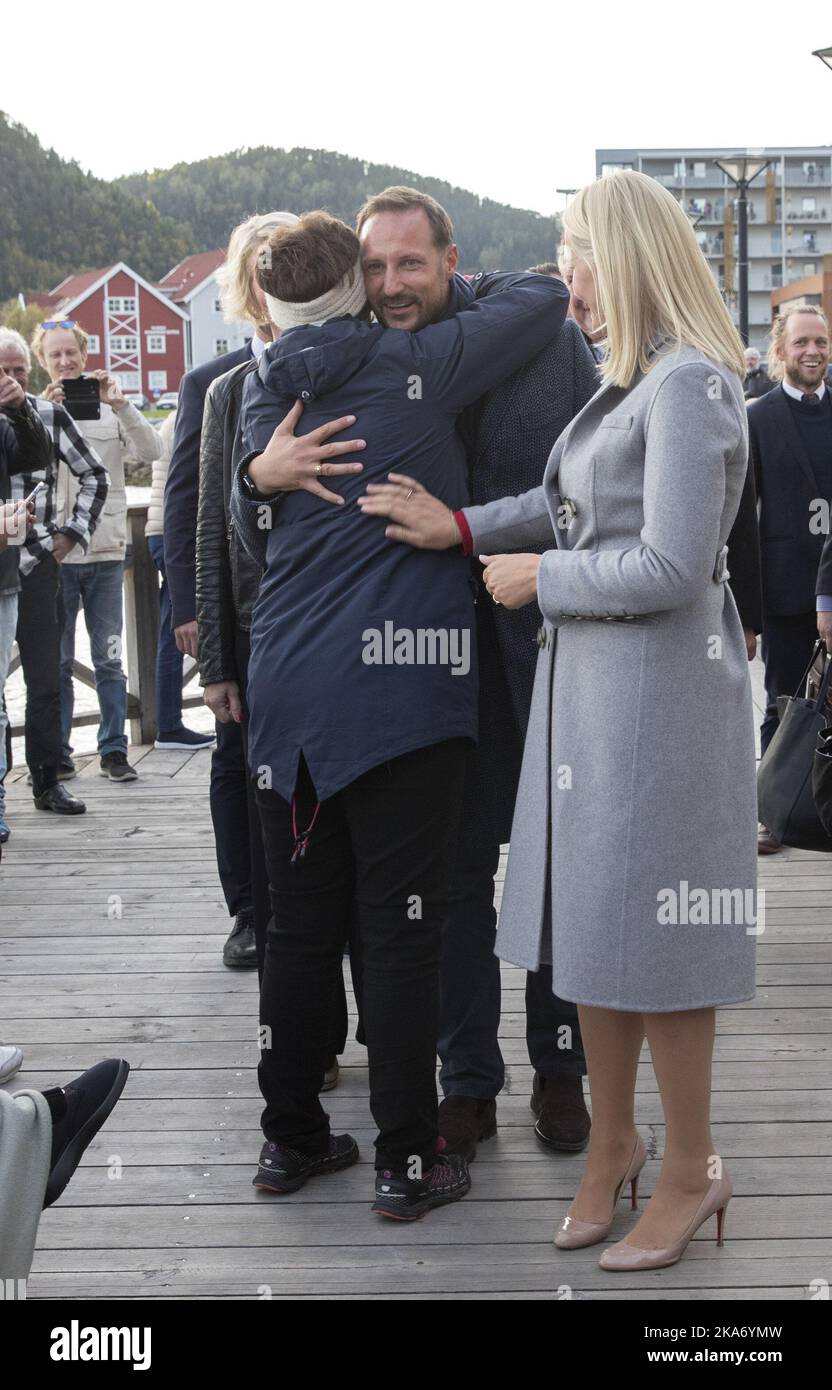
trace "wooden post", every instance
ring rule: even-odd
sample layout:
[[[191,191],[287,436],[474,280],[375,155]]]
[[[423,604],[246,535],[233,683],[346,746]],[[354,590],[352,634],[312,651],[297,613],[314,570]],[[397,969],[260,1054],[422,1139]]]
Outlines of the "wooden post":
[[[159,583],[158,572],[147,547],[145,533],[148,508],[147,503],[135,503],[128,506],[128,542],[133,553],[124,573],[125,629],[131,736],[132,744],[152,744],[157,735],[155,681],[156,661],[159,627]]]

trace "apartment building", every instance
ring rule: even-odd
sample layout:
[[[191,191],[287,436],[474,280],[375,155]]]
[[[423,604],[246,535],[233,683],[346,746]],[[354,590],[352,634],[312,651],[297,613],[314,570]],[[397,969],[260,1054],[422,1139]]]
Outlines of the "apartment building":
[[[772,161],[748,189],[749,343],[763,350],[775,308],[771,293],[822,273],[824,257],[832,253],[832,146],[812,147],[770,147],[748,153]],[[655,178],[673,193],[695,222],[696,234],[716,280],[738,323],[736,189],[714,161],[744,152],[733,145],[715,149],[597,149],[596,172],[599,177],[619,168],[635,168]]]

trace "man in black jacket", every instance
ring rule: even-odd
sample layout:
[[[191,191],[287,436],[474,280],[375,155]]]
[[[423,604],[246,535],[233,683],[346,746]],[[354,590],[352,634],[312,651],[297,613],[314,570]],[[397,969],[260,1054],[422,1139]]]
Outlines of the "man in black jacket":
[[[0,366],[0,505],[12,501],[12,476],[47,467],[51,454],[50,441],[36,414],[27,400],[23,386]],[[7,768],[7,717],[3,700],[3,689],[8,672],[16,629],[20,582],[18,561],[20,545],[25,538],[25,504],[20,500],[13,508],[0,507],[0,675],[0,845],[8,840],[10,832],[5,819],[5,793],[3,782]],[[34,507],[30,503],[30,512],[34,515]]]
[[[249,218],[232,232],[226,262],[218,274],[221,285],[221,296],[227,317],[252,322],[253,336],[248,345],[195,368],[184,377],[180,386],[173,450],[165,490],[164,527],[164,556],[172,610],[172,625],[179,649],[197,659],[196,542],[199,487],[200,446],[206,394],[212,382],[242,364],[255,364],[266,343],[271,341],[272,327],[262,305],[254,297],[256,255],[275,226],[296,220],[292,214],[279,212]],[[218,870],[226,903],[234,924],[223,951],[224,965],[254,969],[257,959],[254,917],[252,853],[261,855],[259,843],[254,844],[249,825],[247,779],[240,726],[238,720],[217,721],[217,741],[211,764],[210,804],[215,837]]]
[[[765,666],[766,708],[761,728],[761,747],[764,754],[778,726],[777,697],[795,694],[817,641],[816,588],[824,541],[825,520],[832,497],[832,400],[823,380],[831,355],[826,315],[816,306],[792,306],[776,319],[772,332],[771,368],[783,381],[749,407],[750,448],[759,499],[764,607],[762,653]],[[759,843],[760,853],[776,853],[780,846],[763,827]]]

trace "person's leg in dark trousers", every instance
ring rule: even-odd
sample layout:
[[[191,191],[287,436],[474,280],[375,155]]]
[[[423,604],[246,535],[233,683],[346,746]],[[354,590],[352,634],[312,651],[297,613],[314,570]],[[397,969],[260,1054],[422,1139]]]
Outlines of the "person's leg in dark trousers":
[[[160,534],[147,536],[147,546],[162,581],[160,589],[160,615],[157,647],[155,684],[156,696],[157,726],[160,736],[174,734],[182,728],[182,688],[184,657],[177,647],[171,626],[172,610],[164,563],[164,537]]]
[[[63,619],[60,568],[52,556],[46,553],[29,574],[22,578],[18,612],[17,639],[26,691],[25,726],[25,757],[34,782],[41,789],[56,784],[62,754],[60,660]]]
[[[261,1119],[265,1139],[305,1154],[325,1153],[329,1140],[329,1119],[318,1098],[331,1053],[332,1015],[343,983],[342,957],[351,915],[355,878],[352,849],[341,794],[321,803],[304,856],[291,863],[294,846],[292,805],[277,793],[255,786],[271,892],[272,915],[268,924],[265,959],[260,998],[261,1051],[258,1078],[265,1105]],[[317,799],[306,765],[301,760],[295,797],[297,823],[305,829],[314,816]]]
[[[454,861],[449,908],[443,932],[441,975],[441,1007],[438,1051],[442,1062],[440,1082],[444,1095],[492,1101],[504,1087],[505,1071],[498,1038],[501,1009],[500,961],[494,954],[497,914],[494,904],[494,878],[499,864],[500,846],[482,841],[466,831],[475,827],[465,815],[461,820],[459,840]]]
[[[238,626],[235,635],[235,655],[243,712],[243,720],[239,727],[241,734],[244,761],[247,811],[251,901],[254,917],[254,926],[257,955],[258,979],[262,983],[264,969],[267,927],[271,913],[268,876],[259,814],[253,780],[248,772],[248,710],[246,700],[248,668],[250,652],[250,632]]]
[[[765,752],[778,727],[779,721],[776,701],[778,696],[793,696],[810,661],[814,647],[818,639],[816,613],[811,613],[764,618],[761,645],[761,654],[765,669],[766,710],[761,726],[761,752]]]
[[[218,872],[229,913],[233,918],[242,910],[251,908],[252,900],[250,835],[248,821],[247,776],[241,726],[232,721],[226,723],[216,722],[217,744],[212,754],[210,785],[210,806],[214,832]]]
[[[554,995],[552,989],[552,965],[541,964],[538,972],[527,972],[525,997],[526,1007],[526,1033],[529,1056],[532,1066],[540,1076],[551,1080],[563,1075],[582,1077],[587,1073],[580,1031],[577,1006]]]
[[[467,741],[454,739],[381,764],[322,804],[304,856],[291,865],[292,807],[275,793],[258,790],[275,915],[269,931],[260,1020],[271,1046],[260,1065],[261,1087],[267,1102],[263,1120],[265,1137],[303,1152],[322,1153],[328,1140],[328,1125],[317,1095],[325,1065],[332,1008],[354,899],[356,924],[362,947],[362,1000],[370,1067],[371,1108],[379,1129],[375,1166],[401,1173],[418,1157],[425,1169],[434,1163],[437,1134],[435,1068],[439,999],[438,973],[442,922],[447,909],[450,858],[461,801]],[[309,825],[315,803],[308,772],[302,765],[297,796],[297,825]]]

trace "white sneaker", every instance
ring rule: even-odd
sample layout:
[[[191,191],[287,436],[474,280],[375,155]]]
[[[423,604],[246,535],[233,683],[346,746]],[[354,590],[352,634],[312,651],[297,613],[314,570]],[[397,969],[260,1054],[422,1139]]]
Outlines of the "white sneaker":
[[[11,1079],[14,1074],[19,1070],[23,1062],[24,1054],[20,1048],[13,1046],[0,1046],[0,1085]]]

